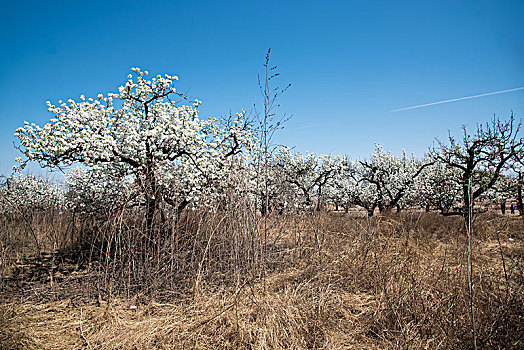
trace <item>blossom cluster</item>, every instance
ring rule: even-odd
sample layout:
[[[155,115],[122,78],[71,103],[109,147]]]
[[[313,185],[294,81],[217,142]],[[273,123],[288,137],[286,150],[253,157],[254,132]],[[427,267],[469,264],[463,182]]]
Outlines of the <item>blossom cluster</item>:
[[[10,177],[4,178],[0,188],[0,212],[4,215],[13,214],[17,215],[19,214],[26,217],[37,211],[44,212],[53,211],[61,211],[67,208],[66,192],[61,186],[53,184],[48,179],[40,178],[30,175],[26,176],[19,174],[12,174]]]

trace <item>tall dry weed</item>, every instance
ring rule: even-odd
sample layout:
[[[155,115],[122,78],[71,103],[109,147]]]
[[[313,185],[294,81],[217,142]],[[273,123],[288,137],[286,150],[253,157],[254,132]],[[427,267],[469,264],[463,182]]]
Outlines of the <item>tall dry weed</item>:
[[[414,211],[375,217],[322,212],[298,216],[271,216],[266,219],[267,237],[262,241],[263,218],[255,214],[247,202],[237,199],[209,211],[196,211],[157,222],[155,234],[147,238],[142,234],[143,220],[139,212],[127,212],[115,221],[64,221],[60,226],[53,220],[34,223],[46,250],[60,246],[45,273],[28,280],[11,272],[21,270],[23,254],[13,260],[3,280],[2,341],[10,347],[39,348],[76,347],[114,349],[170,349],[174,348],[277,349],[408,348],[464,349],[474,347],[470,326],[466,239],[461,219]],[[521,348],[523,343],[524,323],[523,223],[521,219],[487,213],[478,217],[472,242],[473,284],[477,344],[483,348]],[[31,238],[27,235],[27,248],[5,239],[7,226],[2,226],[3,244],[29,256]],[[75,261],[64,259],[59,250],[66,252],[76,251]],[[267,250],[265,273],[261,265],[263,245]],[[60,329],[58,336],[48,337],[51,329]],[[60,270],[68,261],[72,268]]]

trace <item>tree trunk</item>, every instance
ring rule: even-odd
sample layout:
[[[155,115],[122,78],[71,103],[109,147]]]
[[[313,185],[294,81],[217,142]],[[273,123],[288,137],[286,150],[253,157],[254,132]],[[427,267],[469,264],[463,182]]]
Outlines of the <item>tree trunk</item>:
[[[321,211],[322,204],[322,188],[320,185],[318,188],[318,198],[317,202],[316,209],[317,212]]]
[[[155,176],[152,164],[151,163],[147,165],[145,174],[145,178],[144,191],[146,202],[146,229],[149,235],[152,233],[153,223],[156,211],[158,209],[160,202],[158,199],[158,190]]]
[[[262,201],[261,206],[261,214],[262,216],[266,216],[268,212],[267,203],[264,201]]]
[[[466,224],[469,220],[470,218],[470,214],[472,217],[473,213],[473,208],[472,208],[474,204],[473,200],[471,197],[472,190],[471,192],[469,186],[471,181],[469,177],[464,176],[463,179],[463,186],[462,184],[463,190],[463,214]],[[471,205],[471,209],[470,211],[470,207]]]
[[[310,207],[313,203],[308,193],[305,193],[305,203],[307,207]]]
[[[519,215],[524,215],[524,208],[522,194],[522,174],[523,173],[519,172],[519,177],[517,193],[517,208],[519,211]]]
[[[146,199],[147,206],[146,210],[146,226],[149,233],[152,229],[154,217],[155,215],[157,202],[155,196],[149,196]]]

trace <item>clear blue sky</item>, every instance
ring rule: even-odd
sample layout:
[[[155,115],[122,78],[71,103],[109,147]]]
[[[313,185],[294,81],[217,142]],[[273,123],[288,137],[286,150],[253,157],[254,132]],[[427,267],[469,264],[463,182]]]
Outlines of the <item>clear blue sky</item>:
[[[512,109],[518,118],[524,117],[524,90],[391,113],[400,108],[524,86],[524,1],[174,1],[21,1],[3,1],[0,22],[0,173],[9,173],[18,152],[13,147],[15,129],[25,120],[42,125],[52,116],[46,109],[45,102],[78,97],[82,92],[87,96],[116,91],[134,65],[155,73],[171,73],[180,76],[178,88],[203,101],[201,116],[219,116],[244,109],[249,110],[258,97],[256,76],[261,70],[266,50],[272,48],[272,60],[279,68],[281,85],[293,84],[281,100],[281,111],[293,117],[274,140],[304,151],[347,154],[355,158],[369,155],[376,141],[397,154],[402,148],[421,156],[436,136],[445,138],[448,130],[458,133],[461,124],[472,125],[489,120],[494,114],[506,118]]]

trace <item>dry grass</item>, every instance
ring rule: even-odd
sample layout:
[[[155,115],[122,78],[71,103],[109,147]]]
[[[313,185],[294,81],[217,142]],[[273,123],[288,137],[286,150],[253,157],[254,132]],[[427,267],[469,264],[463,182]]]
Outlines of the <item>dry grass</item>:
[[[0,345],[7,349],[368,349],[400,348],[435,349],[466,349],[472,346],[465,267],[465,239],[460,218],[445,218],[435,214],[413,212],[370,219],[323,213],[301,217],[271,218],[266,243],[260,233],[261,222],[244,217],[196,216],[178,221],[176,260],[156,265],[157,276],[134,280],[144,284],[133,288],[117,278],[130,278],[110,263],[113,281],[109,290],[102,285],[91,289],[82,284],[82,279],[40,280],[25,284],[4,282],[4,300],[0,309]],[[524,224],[522,219],[483,214],[476,221],[474,249],[474,296],[478,342],[484,348],[522,348],[524,344],[524,274],[522,268],[524,253]],[[78,276],[85,276],[85,283],[100,284],[107,269],[93,260],[91,267],[73,272]],[[267,266],[260,266],[264,246],[267,246]],[[165,269],[174,264],[174,274],[165,273]],[[163,254],[161,249],[156,249],[158,258]]]

